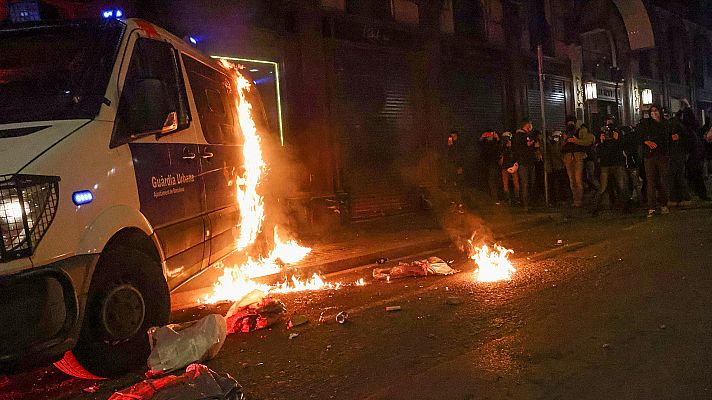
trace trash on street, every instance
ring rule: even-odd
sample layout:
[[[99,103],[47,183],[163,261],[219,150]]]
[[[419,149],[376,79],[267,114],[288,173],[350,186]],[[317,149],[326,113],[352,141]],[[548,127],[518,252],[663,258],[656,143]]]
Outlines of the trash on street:
[[[391,268],[374,268],[373,273],[374,279],[383,280],[415,276],[442,275],[451,275],[460,271],[453,269],[444,261],[437,257],[430,257],[430,258],[409,263],[400,262],[398,265]]]
[[[282,302],[267,295],[260,291],[253,291],[253,293],[248,295],[239,302],[236,302],[228,311],[226,317],[228,334],[239,332],[245,333],[250,332],[268,327],[279,321],[287,310]],[[261,292],[263,297],[259,298]]]
[[[305,324],[309,322],[308,318],[302,315],[294,315],[292,317],[288,323],[288,329]]]
[[[347,322],[348,320],[349,314],[344,311],[342,311],[338,313],[335,318],[336,320],[339,324],[343,324]]]
[[[171,375],[156,379],[147,379],[132,386],[114,393],[108,400],[161,400],[165,399],[180,400],[199,400],[212,398],[216,399],[237,400],[244,399],[241,386],[237,381],[228,374],[220,374],[210,370],[207,366],[200,364],[190,364],[182,375],[178,376]]]
[[[148,360],[149,371],[147,375],[151,376],[176,370],[192,363],[212,359],[220,350],[225,341],[227,330],[226,321],[224,317],[218,314],[211,314],[201,319],[191,322],[151,328],[148,333],[151,350]]]
[[[458,305],[462,304],[463,300],[461,298],[457,297],[448,297],[446,301],[446,304],[451,305]]]
[[[396,311],[400,311],[402,309],[401,306],[388,306],[384,309],[389,312]]]

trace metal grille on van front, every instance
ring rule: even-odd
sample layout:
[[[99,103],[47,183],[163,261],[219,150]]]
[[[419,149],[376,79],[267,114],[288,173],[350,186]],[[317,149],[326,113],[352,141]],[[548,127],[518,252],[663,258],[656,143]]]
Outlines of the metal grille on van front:
[[[0,180],[0,234],[2,238],[2,246],[0,246],[0,262],[5,262],[15,259],[31,256],[52,222],[57,209],[59,198],[59,177],[31,175],[1,175]]]

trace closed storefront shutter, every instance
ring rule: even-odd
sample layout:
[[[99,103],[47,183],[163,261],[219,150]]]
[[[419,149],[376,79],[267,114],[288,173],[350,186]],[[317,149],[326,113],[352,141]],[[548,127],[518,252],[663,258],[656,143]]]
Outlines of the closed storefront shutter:
[[[565,80],[549,76],[544,82],[544,93],[547,131],[564,130],[565,126],[566,110],[566,99]],[[542,130],[542,123],[540,107],[540,95],[538,77],[529,75],[528,84],[527,97],[529,117],[532,121],[535,130]]]
[[[466,137],[476,138],[484,131],[489,130],[503,131],[503,92],[501,80],[497,74],[463,70],[448,71],[443,93],[443,97],[446,107],[444,114],[451,125],[452,129],[456,129]]]
[[[336,52],[337,73],[336,114],[340,127],[341,161],[345,186],[351,197],[351,210],[353,219],[401,213],[413,209],[413,203],[408,195],[413,191],[402,179],[401,170],[408,157],[414,153],[414,121],[413,98],[414,88],[411,71],[405,56],[391,51],[357,47],[344,44]]]
[[[465,171],[467,183],[482,190],[486,190],[487,186],[485,171],[481,166],[479,155],[478,139],[482,133],[488,130],[494,130],[501,133],[505,131],[503,113],[503,90],[501,77],[495,72],[481,71],[451,66],[445,70],[442,91],[443,107],[442,114],[450,129],[458,130],[461,144],[467,156],[465,160]]]

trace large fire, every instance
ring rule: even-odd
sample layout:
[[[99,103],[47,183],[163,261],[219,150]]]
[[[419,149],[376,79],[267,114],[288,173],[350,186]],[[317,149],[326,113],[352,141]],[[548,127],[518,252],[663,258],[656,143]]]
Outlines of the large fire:
[[[499,245],[495,244],[492,250],[486,245],[479,247],[473,246],[473,250],[471,253],[470,258],[474,260],[478,268],[475,272],[475,279],[480,282],[493,282],[511,279],[512,275],[516,270],[509,259],[509,255],[513,254],[513,250],[505,248]]]
[[[239,236],[235,243],[236,251],[247,250],[256,240],[265,218],[264,198],[258,192],[258,188],[267,168],[262,156],[260,137],[253,118],[251,105],[245,96],[252,88],[250,81],[240,72],[240,67],[234,65],[225,60],[220,60],[224,68],[232,74],[234,87],[237,88],[238,96],[235,105],[241,130],[244,136],[243,154],[245,171],[238,181],[236,195],[241,213],[241,220],[239,226]],[[214,294],[203,300],[209,304],[224,300],[239,300],[256,289],[266,292],[292,292],[305,290],[338,289],[341,285],[326,282],[315,273],[310,280],[300,280],[293,276],[291,280],[272,286],[256,283],[251,279],[280,272],[283,265],[298,263],[310,253],[311,249],[299,245],[295,240],[284,240],[279,236],[277,227],[274,227],[274,246],[267,257],[255,259],[250,256],[244,264],[224,268],[224,272],[212,289]]]

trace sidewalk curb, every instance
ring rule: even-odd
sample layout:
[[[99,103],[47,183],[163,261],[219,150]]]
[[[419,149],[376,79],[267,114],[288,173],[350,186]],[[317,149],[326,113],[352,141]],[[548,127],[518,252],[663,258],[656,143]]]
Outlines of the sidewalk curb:
[[[443,232],[444,237],[416,243],[402,245],[361,254],[336,260],[332,260],[322,263],[315,262],[308,264],[295,266],[293,270],[303,276],[309,276],[315,273],[323,275],[330,274],[365,265],[371,264],[376,260],[380,258],[395,259],[417,253],[449,247],[453,244],[452,240]],[[521,222],[512,224],[512,230],[505,233],[500,232],[494,235],[495,240],[500,241],[512,236],[522,233],[537,226],[551,223],[557,220],[557,214],[547,214],[542,216]],[[283,273],[280,273],[260,278],[260,280],[277,281],[283,277]],[[499,230],[494,225],[493,230]]]

